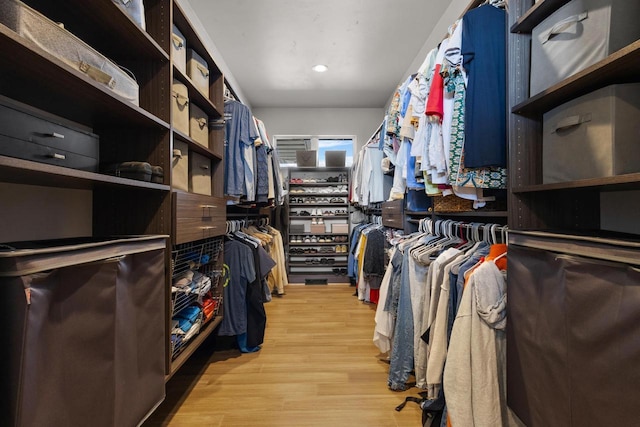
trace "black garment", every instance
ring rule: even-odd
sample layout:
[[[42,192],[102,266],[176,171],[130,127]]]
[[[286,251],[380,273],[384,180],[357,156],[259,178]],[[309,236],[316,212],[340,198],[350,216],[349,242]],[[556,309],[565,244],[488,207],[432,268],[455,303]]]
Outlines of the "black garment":
[[[386,239],[384,233],[379,229],[374,229],[368,233],[367,238],[363,264],[363,273],[365,278],[369,281],[369,285],[371,289],[380,289],[382,278],[385,273],[385,253],[384,248]]]
[[[265,296],[263,290],[266,277],[270,271],[276,264],[263,248],[259,246],[256,248],[252,246],[252,250],[254,254],[254,258],[256,274],[256,279],[247,286],[247,296],[246,300],[247,306],[247,347],[251,348],[261,345],[264,341],[264,337],[266,326],[266,312],[264,308],[264,300]]]

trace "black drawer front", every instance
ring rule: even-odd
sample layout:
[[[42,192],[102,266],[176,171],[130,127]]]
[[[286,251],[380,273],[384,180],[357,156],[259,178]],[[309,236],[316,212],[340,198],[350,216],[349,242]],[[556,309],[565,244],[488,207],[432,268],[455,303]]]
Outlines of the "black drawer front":
[[[30,113],[17,110],[0,104],[0,135],[16,144],[27,142],[50,148],[55,151],[60,150],[82,156],[96,159],[96,164],[99,157],[99,144],[97,135],[67,127],[36,116]]]
[[[97,155],[95,158],[82,155],[64,150],[12,138],[0,134],[0,155],[12,157],[76,169],[94,172],[98,172],[98,162]]]

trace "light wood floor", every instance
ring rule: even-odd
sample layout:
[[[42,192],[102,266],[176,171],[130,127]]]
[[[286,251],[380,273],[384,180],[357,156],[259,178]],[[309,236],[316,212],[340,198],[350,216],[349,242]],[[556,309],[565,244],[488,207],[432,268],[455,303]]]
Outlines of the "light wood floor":
[[[267,304],[267,327],[264,345],[259,353],[243,354],[236,350],[212,351],[215,342],[206,342],[174,376],[167,385],[167,398],[143,427],[168,426],[258,426],[262,427],[289,426],[410,427],[422,425],[419,406],[411,402],[399,413],[393,409],[409,395],[416,396],[419,390],[414,388],[404,392],[391,392],[387,387],[388,364],[379,360],[379,352],[372,342],[375,307],[360,302],[353,295],[355,288],[344,285],[290,285],[285,296]]]

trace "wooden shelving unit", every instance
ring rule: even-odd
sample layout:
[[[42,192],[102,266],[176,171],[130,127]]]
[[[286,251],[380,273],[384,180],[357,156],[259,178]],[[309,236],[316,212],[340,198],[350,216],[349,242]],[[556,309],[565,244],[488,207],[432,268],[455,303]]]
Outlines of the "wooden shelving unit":
[[[290,209],[297,212],[306,211],[312,215],[295,215],[288,212],[288,222],[289,226],[287,239],[289,248],[323,248],[344,245],[349,248],[349,233],[331,233],[331,224],[344,224],[349,229],[349,214],[327,215],[313,215],[313,211],[334,211],[338,209],[349,213],[348,195],[347,191],[321,192],[321,190],[332,188],[339,189],[341,185],[347,187],[349,171],[347,168],[320,168],[305,167],[289,169],[289,182],[288,205]],[[287,249],[289,281],[305,283],[309,282],[305,277],[314,276],[313,285],[318,279],[324,283],[336,281],[340,276],[335,274],[333,269],[347,269],[348,252],[322,252],[303,254],[296,254]],[[312,231],[295,232],[290,228],[293,223],[304,225],[306,231],[320,218],[322,218],[325,232],[316,233]],[[302,242],[292,241],[293,237],[324,239],[330,237],[344,239],[344,241],[320,242],[316,241]],[[311,263],[306,260],[333,258],[335,263]],[[341,181],[331,182],[313,182],[319,179],[338,178],[341,174],[345,178]],[[332,198],[338,198],[344,201],[340,203],[330,203]],[[319,198],[328,200],[320,203]],[[298,204],[297,200],[306,201]]]

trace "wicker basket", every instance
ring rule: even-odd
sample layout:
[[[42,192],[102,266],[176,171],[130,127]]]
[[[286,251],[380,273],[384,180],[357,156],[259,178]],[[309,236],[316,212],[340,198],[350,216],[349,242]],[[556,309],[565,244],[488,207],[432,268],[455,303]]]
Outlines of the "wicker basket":
[[[460,198],[454,195],[447,196],[438,196],[432,197],[433,207],[433,211],[437,213],[474,212],[489,212],[502,211],[507,209],[506,200],[502,199],[486,202],[486,204],[483,208],[475,209],[473,207],[473,201]]]
[[[460,212],[473,211],[473,201],[469,200],[463,199],[454,195],[450,195],[446,196],[438,196],[432,198],[434,212]]]

